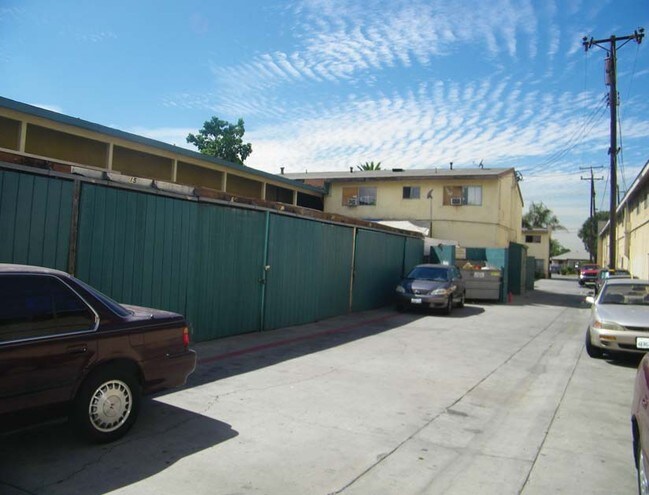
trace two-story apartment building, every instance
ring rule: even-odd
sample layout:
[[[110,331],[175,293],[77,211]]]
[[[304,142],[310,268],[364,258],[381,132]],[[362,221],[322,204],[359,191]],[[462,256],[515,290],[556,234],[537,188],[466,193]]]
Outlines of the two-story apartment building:
[[[234,196],[278,202],[322,211],[322,200],[323,192],[319,189],[292,181],[280,175],[272,174],[134,134],[5,98],[0,97],[0,161],[16,164],[55,163],[60,171],[69,172],[73,167],[106,172],[112,175],[143,178],[191,187],[196,186]]]
[[[618,206],[616,212],[616,254],[615,267],[619,269],[627,269],[635,276],[642,278],[649,278],[649,160],[638,175]],[[598,238],[598,261],[602,266],[610,265],[609,257],[610,253],[609,249],[610,243],[609,225],[608,221]]]
[[[529,229],[523,229],[523,240],[528,249],[527,256],[535,257],[535,273],[543,277],[548,277],[549,273],[550,257],[550,252],[551,230],[546,228],[533,228]]]
[[[361,171],[351,169],[347,172],[286,173],[286,177],[314,186],[325,187],[327,192],[324,198],[324,211],[374,221],[408,221],[416,225],[429,228],[429,237],[453,240],[466,247],[508,247],[510,242],[522,243],[521,226],[522,222],[523,200],[519,185],[519,177],[514,168],[466,168],[446,169],[429,169]]]

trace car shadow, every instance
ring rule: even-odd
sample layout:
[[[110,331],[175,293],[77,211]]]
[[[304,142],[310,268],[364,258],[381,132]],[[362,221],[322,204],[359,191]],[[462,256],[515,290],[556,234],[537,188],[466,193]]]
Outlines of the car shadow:
[[[70,424],[66,422],[42,425],[0,436],[0,494],[32,494],[39,493],[100,495],[138,482],[165,470],[169,466],[186,457],[234,438],[239,434],[225,423],[206,416],[179,408],[154,399],[143,399],[141,414],[130,432],[119,441],[103,445],[90,444],[75,435]]]
[[[603,359],[609,364],[618,367],[633,369],[637,369],[641,361],[645,354],[627,353],[610,354],[605,351]]]
[[[434,309],[414,308],[408,309],[407,313],[424,316],[437,316],[445,318],[467,318],[476,316],[485,312],[484,308],[480,306],[474,305],[472,303],[478,304],[477,300],[476,301],[467,302],[463,308],[454,308],[450,315],[446,315],[442,309]]]
[[[511,302],[507,303],[514,306],[555,306],[579,309],[587,309],[591,305],[585,301],[586,295],[581,294],[561,293],[535,289],[520,296],[513,296]]]

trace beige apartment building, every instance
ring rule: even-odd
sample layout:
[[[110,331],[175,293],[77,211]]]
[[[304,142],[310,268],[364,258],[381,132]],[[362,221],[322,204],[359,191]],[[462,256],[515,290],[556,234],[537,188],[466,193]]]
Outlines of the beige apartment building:
[[[522,226],[523,199],[518,183],[520,178],[514,168],[475,168],[453,169],[398,169],[373,171],[321,172],[290,174],[284,176],[310,185],[325,188],[324,211],[372,221],[409,222],[419,227],[426,228],[428,237],[457,241],[462,247],[508,247],[510,242],[522,243]]]
[[[645,279],[649,278],[649,160],[638,175],[618,206],[616,212],[616,268],[627,269],[635,276]],[[609,222],[599,234],[598,243],[598,262],[604,266],[609,265],[609,249],[610,243]]]
[[[533,228],[531,229],[522,229],[524,243],[527,247],[527,257],[535,257],[536,266],[534,272],[548,278],[550,259],[550,249],[551,231],[546,228]]]

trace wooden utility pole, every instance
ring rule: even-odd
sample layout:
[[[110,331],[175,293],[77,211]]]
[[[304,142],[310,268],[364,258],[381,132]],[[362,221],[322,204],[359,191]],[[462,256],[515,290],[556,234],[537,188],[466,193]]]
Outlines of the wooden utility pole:
[[[600,177],[595,178],[593,172],[594,167],[580,168],[580,170],[590,169],[590,177],[581,177],[581,180],[589,180],[591,183],[590,206],[591,235],[593,242],[597,243],[597,222],[595,218],[596,212],[595,201],[595,197],[596,197],[594,184],[596,180],[604,180]],[[590,249],[589,252],[591,262],[595,261],[593,255],[593,249]],[[595,167],[596,168],[600,169],[603,167]]]
[[[614,269],[616,264],[616,245],[617,241],[616,228],[617,186],[617,155],[619,151],[617,144],[617,108],[618,104],[616,64],[617,42],[624,42],[618,47],[620,48],[632,40],[640,44],[644,36],[644,29],[640,28],[631,35],[620,37],[612,36],[608,39],[596,40],[591,37],[590,41],[586,36],[582,39],[586,51],[593,46],[597,46],[607,51],[608,55],[606,59],[606,83],[609,87],[610,127],[610,146],[609,150],[610,160],[610,180],[611,184],[610,195],[609,238],[609,268]],[[601,45],[608,42],[608,48]]]

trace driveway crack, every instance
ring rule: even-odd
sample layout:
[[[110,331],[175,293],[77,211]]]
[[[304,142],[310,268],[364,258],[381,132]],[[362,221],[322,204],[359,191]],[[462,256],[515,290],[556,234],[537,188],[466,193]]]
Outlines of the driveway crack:
[[[462,395],[417,429],[411,434],[392,449],[382,455],[373,463],[341,488],[328,494],[329,495],[338,495],[344,492],[372,471],[378,466],[388,459],[405,445],[442,416],[448,413],[448,409],[452,408],[459,403],[470,394],[510,362],[527,347],[543,334],[551,328],[554,324],[567,310],[563,309],[550,322],[516,350],[505,360],[467,390]],[[567,386],[564,392],[564,397],[567,389]],[[556,410],[554,415],[552,421],[556,415]],[[574,373],[574,367],[572,372]]]

